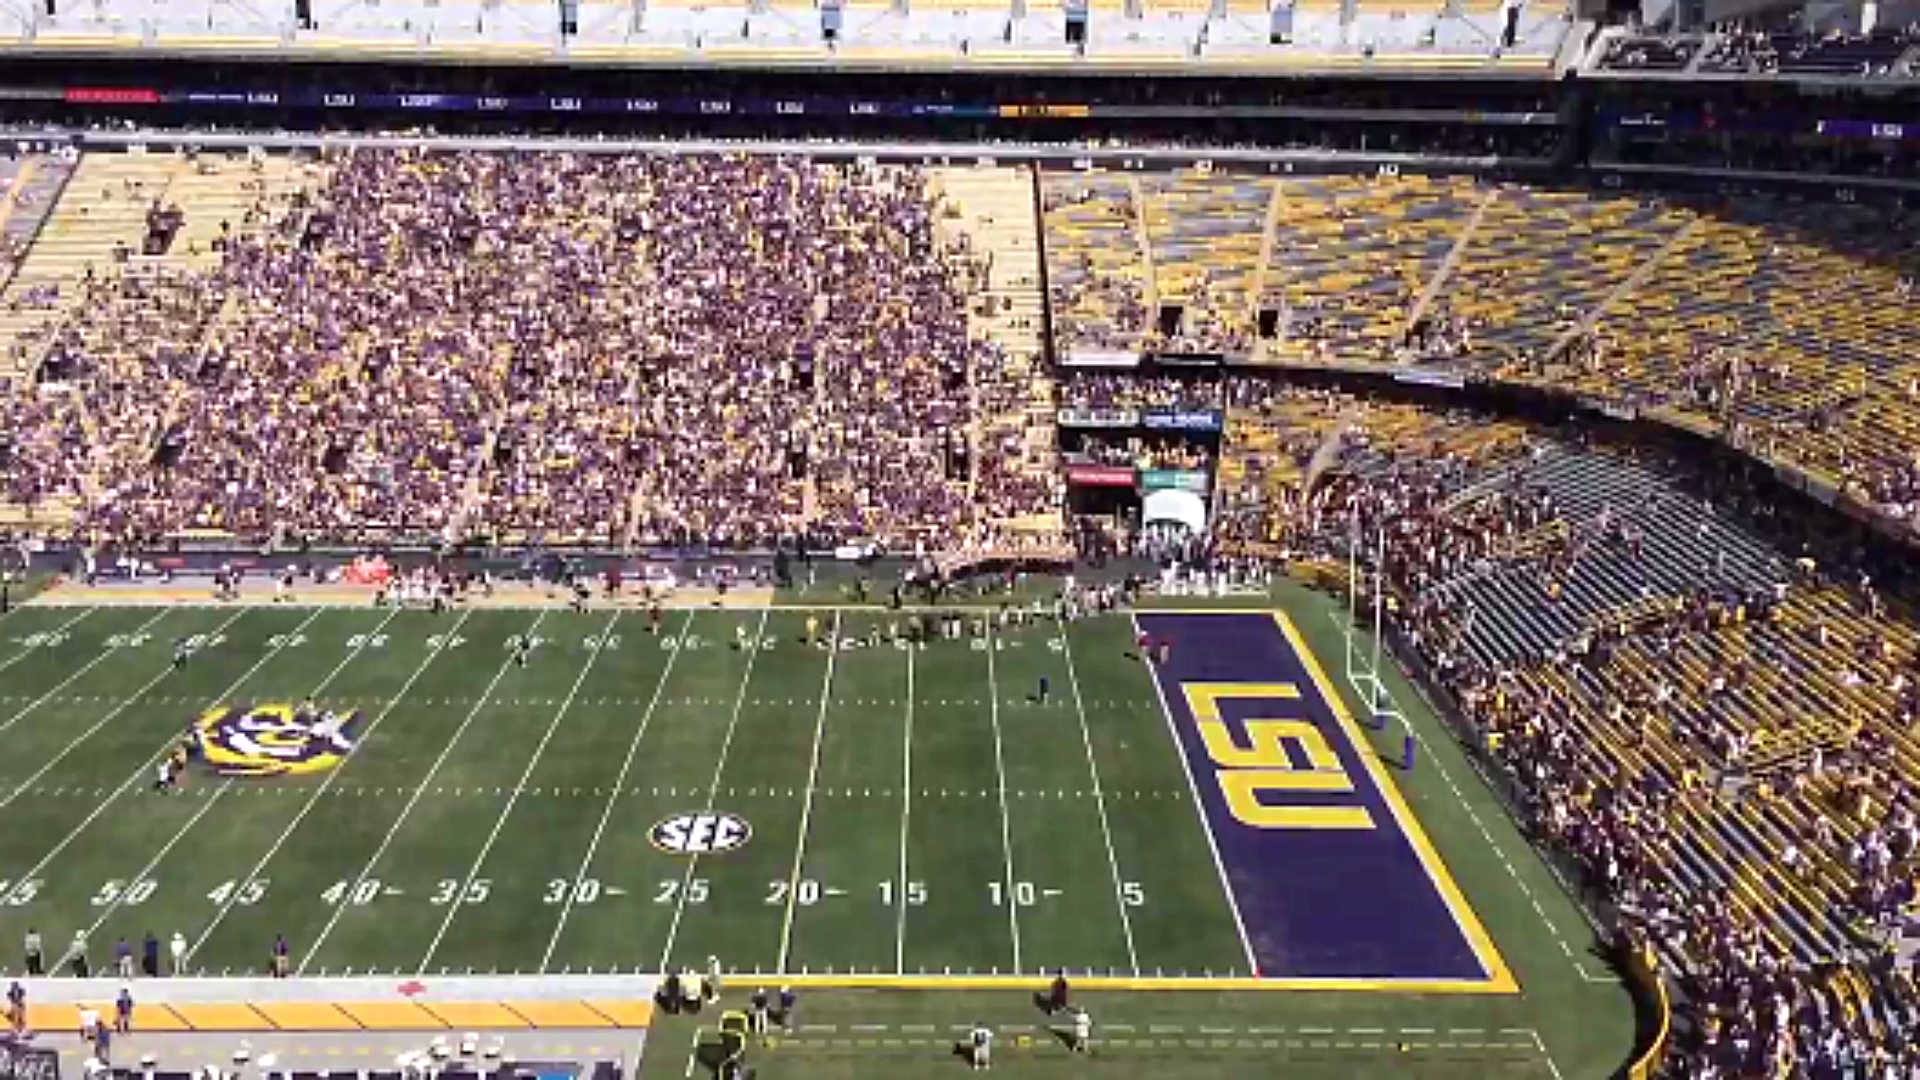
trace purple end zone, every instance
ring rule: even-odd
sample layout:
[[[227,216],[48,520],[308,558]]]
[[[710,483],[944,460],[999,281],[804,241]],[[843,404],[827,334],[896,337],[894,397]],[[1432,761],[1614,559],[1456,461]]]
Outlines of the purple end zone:
[[[1262,977],[1418,980],[1485,980],[1491,977],[1359,754],[1373,751],[1353,744],[1279,626],[1266,613],[1142,614],[1137,618],[1144,633],[1174,641],[1169,663],[1155,670],[1196,788]],[[1291,683],[1299,689],[1298,700],[1222,698],[1219,709],[1236,745],[1247,746],[1246,719],[1307,719],[1334,750],[1353,788],[1352,792],[1289,792],[1287,806],[1364,806],[1374,822],[1371,829],[1260,828],[1240,822],[1231,811],[1182,685],[1200,683]],[[1288,747],[1297,767],[1305,767],[1300,748]],[[1269,791],[1261,796],[1263,806],[1274,802]]]

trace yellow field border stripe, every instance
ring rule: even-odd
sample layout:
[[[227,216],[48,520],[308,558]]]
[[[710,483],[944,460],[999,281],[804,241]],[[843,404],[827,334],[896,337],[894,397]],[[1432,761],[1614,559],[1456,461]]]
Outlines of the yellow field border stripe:
[[[471,1028],[500,1029],[644,1029],[651,1025],[656,1008],[650,999],[525,999],[494,1002],[413,1002],[409,1001],[349,1002],[299,1001],[294,1002],[139,1004],[132,1020],[136,1033],[236,1032],[240,1033],[373,1031],[393,1032]],[[34,1031],[78,1030],[81,1009],[91,1006],[105,1021],[113,1017],[114,1004],[106,1000],[82,1003],[35,1003],[28,1007],[27,1024]],[[803,977],[790,977],[784,983],[807,984]],[[1036,985],[1036,977],[1022,981],[1022,985]]]
[[[1459,989],[1474,988],[1486,993],[1518,993],[1520,989],[1514,975],[1419,822],[1378,757],[1315,656],[1285,611],[1274,610],[1270,613],[1354,747],[1462,932],[1488,976],[1486,983],[1453,984]]]
[[[1488,994],[1517,992],[1518,987],[1481,979],[1396,979],[1217,976],[1080,976],[1069,971],[1075,989],[1110,991],[1184,991],[1385,992],[1431,994]],[[823,989],[975,990],[1040,989],[1047,978],[1042,975],[876,975],[767,975],[767,982],[804,988]],[[737,983],[751,981],[752,976],[736,973],[729,977]]]

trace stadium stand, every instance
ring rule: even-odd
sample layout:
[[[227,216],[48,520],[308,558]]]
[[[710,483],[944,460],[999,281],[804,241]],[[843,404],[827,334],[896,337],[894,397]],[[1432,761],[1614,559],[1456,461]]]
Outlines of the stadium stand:
[[[1269,368],[1374,365],[1570,391],[1794,467],[1910,526],[1920,503],[1920,324],[1911,317],[1920,257],[1913,221],[1862,207],[1575,192],[1459,178],[1027,172],[1005,167],[828,166],[784,157],[359,152],[317,159],[166,154],[25,160],[0,175],[0,235],[33,237],[0,298],[9,444],[4,525],[160,541],[204,533],[565,543],[762,545],[791,532],[950,555],[948,566],[1065,546],[1062,462],[1213,470],[1219,550],[1230,558],[1345,558],[1357,517],[1364,563],[1383,525],[1392,627],[1517,795],[1531,826],[1570,855],[1593,891],[1680,972],[1682,1025],[1670,1065],[1675,1074],[1838,1074],[1867,1061],[1907,1063],[1920,1006],[1913,975],[1920,656],[1912,599],[1854,554],[1795,533],[1739,475],[1717,476],[1670,454],[1453,410],[1287,383]],[[1062,435],[1056,409],[1225,409],[1221,453],[1162,437]],[[1176,373],[1140,356],[1160,350],[1255,354],[1257,374]],[[1609,66],[1685,67],[1691,55],[1614,40]],[[1070,362],[1121,353],[1111,371]]]
[[[1363,565],[1385,521],[1392,622],[1517,791],[1530,825],[1568,851],[1590,886],[1682,973],[1681,1029],[1667,1066],[1678,1076],[1731,1075],[1798,1069],[1823,1077],[1864,1061],[1904,1062],[1911,1051],[1899,1041],[1917,1015],[1902,908],[1914,895],[1902,863],[1919,839],[1904,770],[1915,711],[1915,623],[1871,587],[1781,554],[1780,541],[1747,517],[1760,507],[1739,483],[1710,478],[1656,452],[1609,450],[1469,414],[1248,380],[1234,385],[1222,539],[1232,551],[1343,558],[1358,513]]]
[[[1408,320],[1424,285],[1442,268],[1484,196],[1470,179],[1329,176],[1283,181],[1284,213],[1276,224],[1263,306],[1276,310],[1281,331],[1276,339],[1261,342],[1260,357],[1271,362],[1377,361],[1386,358],[1407,329]]]
[[[1138,352],[1146,333],[1154,286],[1149,241],[1136,192],[1138,184],[1121,175],[1089,172],[1082,174],[1049,174],[1044,177],[1043,214],[1055,336],[1063,353],[1079,350]]]
[[[1263,243],[1275,194],[1275,182],[1262,177],[1221,177],[1181,173],[1142,178],[1140,185],[1144,198],[1143,213],[1155,279],[1152,294],[1158,302],[1145,343],[1153,350],[1246,354],[1254,337],[1254,302],[1266,247]],[[1163,332],[1160,313],[1171,307],[1179,309],[1172,334]]]
[[[992,387],[1015,380],[1005,346],[975,329],[954,275],[974,260],[955,233],[938,245],[926,175],[918,170],[836,169],[776,158],[643,158],[613,155],[442,155],[360,152],[312,168],[266,158],[222,179],[217,162],[179,157],[88,158],[15,284],[17,294],[48,298],[15,334],[38,375],[36,439],[13,459],[8,482],[22,504],[52,496],[85,504],[85,525],[105,536],[179,537],[200,530],[257,537],[275,533],[343,538],[492,536],[548,542],[701,540],[734,546],[805,528],[824,536],[949,545],[969,527],[975,375]],[[1045,510],[1051,491],[1028,466],[989,465],[1001,518]],[[183,218],[163,255],[124,255],[146,240],[148,199],[166,196]],[[752,257],[711,241],[720,214]],[[1033,309],[1033,274],[1009,265]],[[547,296],[588,296],[592,302],[556,310]],[[548,197],[563,187],[583,194],[571,207]],[[483,204],[453,198],[465,190],[490,193]],[[296,178],[310,182],[311,197],[292,198]],[[663,289],[674,304],[640,302]],[[109,274],[109,250],[126,265]]]

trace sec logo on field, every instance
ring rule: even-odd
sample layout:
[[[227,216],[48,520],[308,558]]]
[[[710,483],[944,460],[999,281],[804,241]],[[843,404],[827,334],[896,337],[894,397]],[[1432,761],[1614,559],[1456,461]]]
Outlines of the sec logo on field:
[[[662,851],[685,854],[710,854],[727,852],[744,846],[751,837],[751,827],[745,819],[731,813],[702,812],[676,814],[660,821],[651,828],[649,838],[654,847]]]

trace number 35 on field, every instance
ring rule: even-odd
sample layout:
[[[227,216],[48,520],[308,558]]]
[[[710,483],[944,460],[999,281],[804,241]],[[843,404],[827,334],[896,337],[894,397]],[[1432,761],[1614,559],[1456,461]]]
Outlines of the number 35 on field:
[[[1362,830],[1376,827],[1365,806],[1298,802],[1300,794],[1328,795],[1353,793],[1356,789],[1337,754],[1316,725],[1301,717],[1248,716],[1244,722],[1246,743],[1241,743],[1219,711],[1222,699],[1268,699],[1274,703],[1261,711],[1297,712],[1300,692],[1293,683],[1182,683],[1182,689],[1214,769],[1214,778],[1232,816],[1244,825],[1265,829]]]

